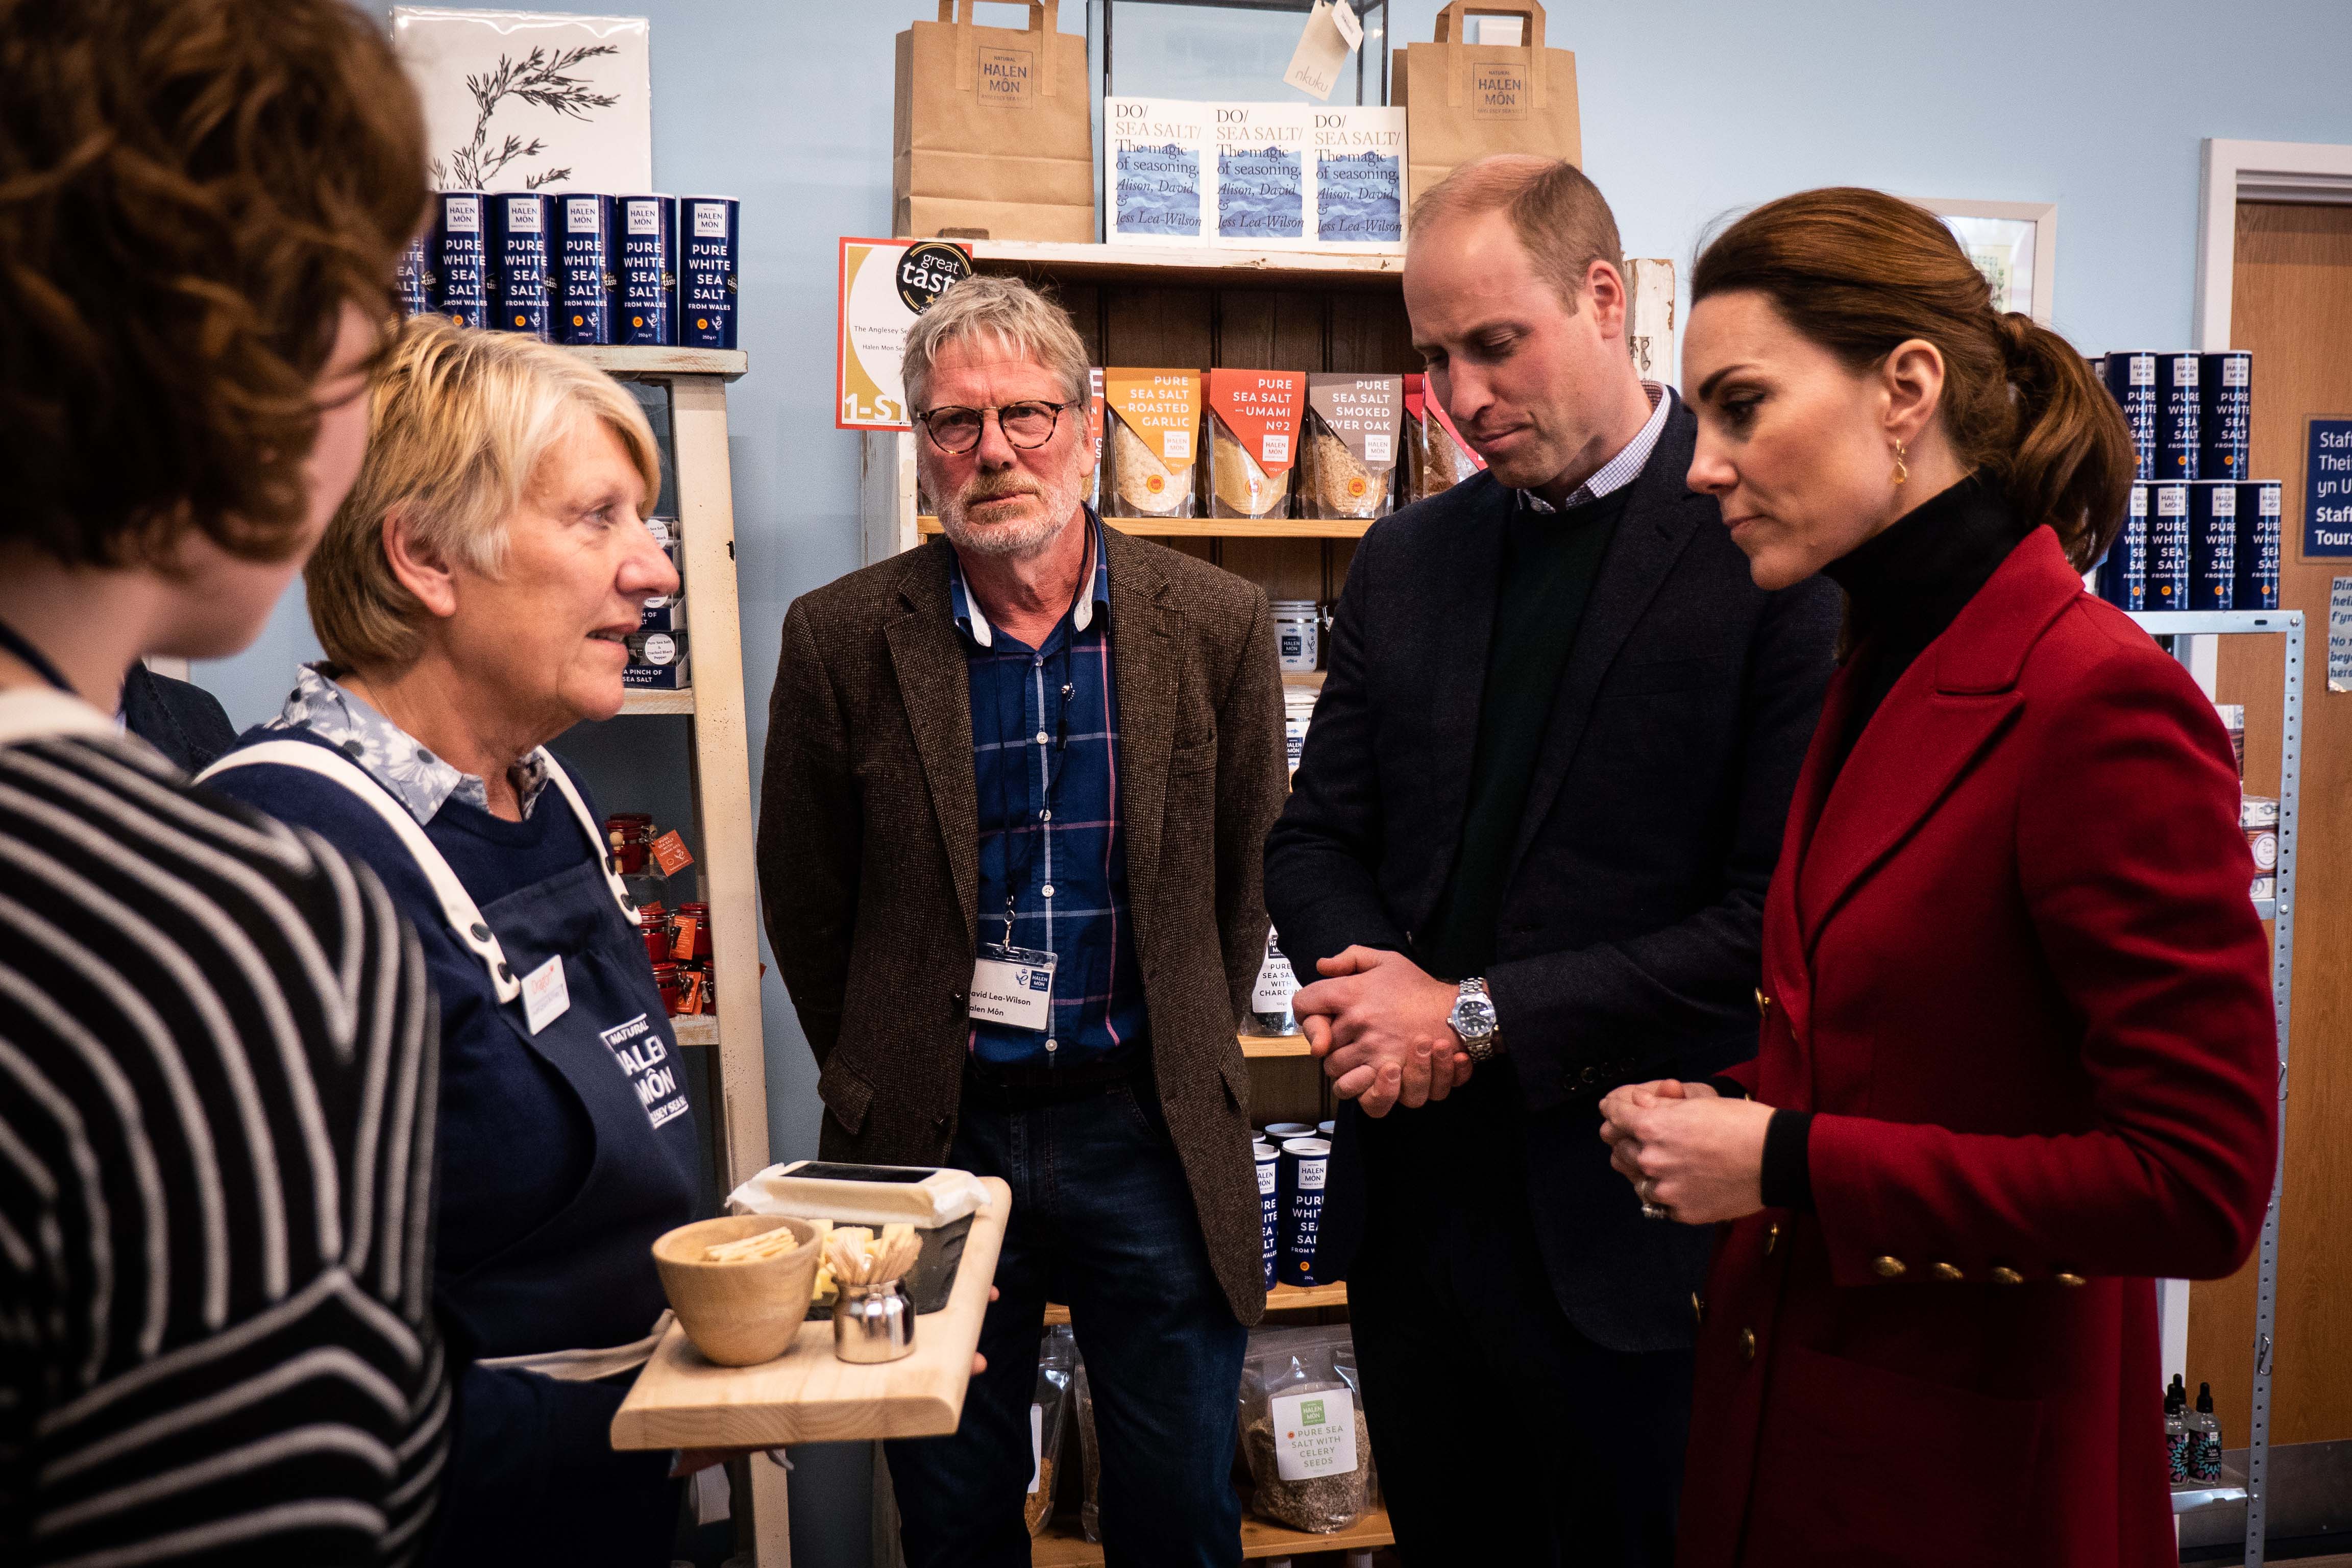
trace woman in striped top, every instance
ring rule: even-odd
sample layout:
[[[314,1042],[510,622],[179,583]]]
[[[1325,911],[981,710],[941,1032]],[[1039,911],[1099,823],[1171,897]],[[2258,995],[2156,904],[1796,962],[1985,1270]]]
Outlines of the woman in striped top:
[[[425,209],[422,135],[415,100],[383,38],[342,0],[0,0],[0,468],[11,484],[0,518],[0,1561],[13,1564],[380,1564],[413,1561],[426,1543],[447,1436],[448,1387],[429,1302],[437,1059],[433,1003],[416,942],[373,876],[319,840],[196,790],[110,717],[127,667],[147,653],[218,658],[249,642],[353,478],[364,446],[366,378],[384,328],[394,260]]]

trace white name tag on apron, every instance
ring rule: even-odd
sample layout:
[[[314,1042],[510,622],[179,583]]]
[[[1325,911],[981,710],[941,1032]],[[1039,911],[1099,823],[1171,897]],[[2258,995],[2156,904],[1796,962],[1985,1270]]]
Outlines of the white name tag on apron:
[[[1022,949],[996,943],[982,943],[979,948],[969,994],[969,1016],[972,1020],[1034,1031],[1048,1030],[1052,1020],[1052,988],[1056,955],[1049,952]]]
[[[567,984],[560,954],[523,977],[521,986],[528,1026],[534,1037],[549,1023],[567,1012],[570,1005]]]

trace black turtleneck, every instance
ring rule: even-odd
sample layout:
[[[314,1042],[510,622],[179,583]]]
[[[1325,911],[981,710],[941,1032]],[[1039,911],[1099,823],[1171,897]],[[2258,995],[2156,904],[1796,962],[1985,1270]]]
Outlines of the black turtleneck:
[[[1952,623],[2030,530],[2011,507],[1996,477],[1980,470],[1932,498],[1822,571],[1845,591],[1849,606],[1849,641],[1859,667],[1859,689],[1843,734],[1837,739],[1836,772],[1842,770],[1860,735],[1891,689],[1923,651]]]
[[[1946,630],[2031,530],[2008,503],[1996,477],[1981,469],[1938,494],[1822,571],[1847,593],[1850,638],[1860,683],[1843,732],[1837,737],[1832,775],[1842,771],[1861,734],[1890,690],[1922,652]],[[1809,1211],[1813,1207],[1808,1153],[1811,1112],[1780,1110],[1767,1125],[1760,1187],[1765,1205]],[[1742,1093],[1733,1080],[1715,1079],[1721,1092]]]

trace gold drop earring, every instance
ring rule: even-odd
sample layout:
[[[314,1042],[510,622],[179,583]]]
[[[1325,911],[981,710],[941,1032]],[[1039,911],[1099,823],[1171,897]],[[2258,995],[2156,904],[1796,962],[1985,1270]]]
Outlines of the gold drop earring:
[[[1892,478],[1893,484],[1898,488],[1906,482],[1908,475],[1904,444],[1897,438],[1894,443],[1895,458]]]

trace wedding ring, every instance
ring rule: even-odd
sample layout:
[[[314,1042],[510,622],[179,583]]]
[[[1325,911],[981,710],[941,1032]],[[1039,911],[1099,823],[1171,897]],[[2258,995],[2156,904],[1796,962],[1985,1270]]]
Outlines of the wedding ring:
[[[1655,1221],[1669,1221],[1673,1219],[1673,1212],[1670,1207],[1644,1201],[1642,1205],[1642,1212],[1644,1218]]]

